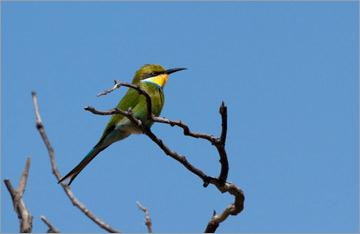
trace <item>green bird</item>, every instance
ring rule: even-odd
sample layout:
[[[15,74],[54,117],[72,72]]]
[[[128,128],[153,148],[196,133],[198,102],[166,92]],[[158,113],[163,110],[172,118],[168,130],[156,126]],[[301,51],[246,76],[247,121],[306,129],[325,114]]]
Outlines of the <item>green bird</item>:
[[[86,166],[90,161],[96,157],[98,153],[105,149],[113,143],[122,140],[132,134],[141,134],[142,132],[141,128],[132,123],[127,117],[119,114],[113,114],[104,131],[99,141],[90,151],[77,166],[61,179],[60,179],[58,183],[70,178],[69,186],[76,177]],[[155,116],[159,116],[164,104],[164,96],[163,89],[168,79],[169,74],[182,70],[187,68],[177,68],[165,70],[162,66],[153,64],[146,64],[137,71],[133,79],[132,84],[137,84],[151,96],[152,104],[152,111]],[[144,95],[140,95],[137,90],[130,88],[117,106],[117,108],[126,111],[131,107],[135,117],[141,120],[144,125],[149,127],[154,123],[147,118],[147,103]]]

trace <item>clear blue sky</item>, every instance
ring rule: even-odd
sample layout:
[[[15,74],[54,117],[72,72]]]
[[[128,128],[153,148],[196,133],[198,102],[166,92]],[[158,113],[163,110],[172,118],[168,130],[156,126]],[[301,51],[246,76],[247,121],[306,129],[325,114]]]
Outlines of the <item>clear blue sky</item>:
[[[32,158],[31,168],[24,200],[34,217],[34,232],[44,232],[48,229],[39,218],[44,214],[61,232],[104,232],[73,206],[52,174],[48,154],[41,138],[35,127],[35,118],[31,96],[32,89],[37,92],[42,119],[55,152],[58,167],[62,175],[72,169],[97,142],[110,116],[97,116],[83,110],[87,104],[103,111],[115,107],[127,88],[102,97],[95,97],[98,93],[113,86],[113,80],[130,82],[136,70],[146,63],[160,64],[167,68],[188,67],[188,71],[182,71],[171,76],[165,88],[165,105],[161,115],[173,119],[180,119],[196,131],[219,135],[221,122],[218,109],[223,99],[228,107],[229,128],[226,146],[230,163],[229,180],[242,188],[246,196],[244,212],[235,217],[230,217],[219,227],[218,232],[359,232],[359,25],[359,2],[1,2],[1,108],[1,214],[2,232],[19,232],[19,223],[2,179],[9,178],[16,187],[28,156]],[[220,212],[234,200],[232,196],[222,194],[212,186],[203,189],[202,181],[174,160],[168,157],[147,137],[141,135],[131,137],[106,149],[78,176],[71,187],[78,199],[100,218],[117,229],[126,232],[146,232],[143,212],[136,207],[136,200],[149,208],[155,232],[203,232],[214,210]],[[183,136],[181,130],[156,123],[152,129],[172,149],[186,156],[190,162],[212,176],[218,176],[219,166],[217,150],[207,142]]]

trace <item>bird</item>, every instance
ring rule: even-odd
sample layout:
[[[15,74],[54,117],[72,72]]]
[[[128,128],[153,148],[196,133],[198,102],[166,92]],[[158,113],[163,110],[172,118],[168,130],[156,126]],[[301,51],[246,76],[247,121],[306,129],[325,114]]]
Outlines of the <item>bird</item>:
[[[89,152],[75,168],[58,181],[58,183],[70,178],[68,185],[70,185],[82,170],[102,151],[113,143],[124,139],[133,134],[139,134],[143,133],[141,128],[133,123],[125,116],[118,114],[113,114],[104,130],[102,135],[98,142]],[[131,84],[138,85],[150,95],[152,103],[152,111],[154,116],[159,116],[164,104],[164,94],[163,89],[168,79],[170,74],[183,70],[188,68],[176,68],[165,70],[165,68],[156,64],[146,64],[137,70]],[[130,88],[120,101],[116,108],[126,111],[131,107],[135,118],[141,120],[142,124],[149,128],[155,123],[147,118],[147,106],[146,99],[144,95],[139,94],[137,90]]]

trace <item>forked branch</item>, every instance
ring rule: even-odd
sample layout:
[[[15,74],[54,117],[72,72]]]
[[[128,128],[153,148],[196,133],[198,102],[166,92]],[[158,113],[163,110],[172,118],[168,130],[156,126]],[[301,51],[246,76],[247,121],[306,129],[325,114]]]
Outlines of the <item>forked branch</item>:
[[[20,233],[31,233],[32,231],[32,222],[33,218],[30,212],[23,201],[22,197],[25,191],[30,165],[31,159],[29,156],[26,163],[25,168],[21,176],[19,184],[17,189],[14,189],[9,179],[5,179],[4,182],[11,196],[13,203],[14,209],[18,216],[18,218],[20,222]]]
[[[188,162],[185,156],[181,155],[167,147],[149,128],[142,124],[140,120],[135,118],[131,110],[126,111],[115,108],[108,111],[100,111],[96,110],[92,107],[86,107],[85,109],[95,114],[108,115],[117,114],[121,114],[127,117],[132,122],[142,129],[144,133],[152,140],[168,155],[178,161],[190,171],[200,177],[203,180],[205,188],[210,183],[216,186],[220,192],[224,193],[227,192],[231,194],[235,197],[235,201],[231,204],[218,216],[215,211],[204,232],[215,232],[219,225],[230,215],[238,215],[243,209],[244,199],[245,199],[243,191],[232,183],[227,181],[227,179],[229,168],[225,145],[227,130],[227,108],[223,101],[219,111],[222,121],[222,129],[220,138],[204,133],[192,132],[187,125],[178,120],[172,120],[165,118],[157,117],[152,114],[151,106],[152,106],[150,95],[141,89],[139,85],[134,85],[126,83],[121,83],[116,80],[113,88],[105,91],[104,93],[98,94],[98,96],[107,94],[122,86],[126,86],[137,90],[138,92],[146,97],[147,103],[148,119],[157,122],[167,124],[171,126],[177,126],[183,129],[184,135],[207,140],[216,147],[219,154],[221,167],[220,173],[217,178],[209,176]]]

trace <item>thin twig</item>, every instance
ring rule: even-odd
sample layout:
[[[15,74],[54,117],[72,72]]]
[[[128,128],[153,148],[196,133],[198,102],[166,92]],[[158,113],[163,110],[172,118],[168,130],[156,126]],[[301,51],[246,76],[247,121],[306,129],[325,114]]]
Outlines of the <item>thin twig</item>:
[[[103,92],[96,95],[98,97],[104,95],[106,95],[111,92],[115,90],[116,89],[121,87],[121,85],[118,81],[114,80],[114,86],[110,89],[108,89]]]
[[[41,220],[47,225],[49,229],[48,228],[47,233],[60,233],[60,231],[47,220],[44,216],[40,216]]]
[[[151,119],[155,122],[168,124],[173,127],[173,126],[177,126],[183,129],[183,131],[184,135],[189,136],[196,138],[199,138],[204,139],[209,141],[213,144],[217,144],[217,143],[219,140],[219,138],[217,138],[212,135],[207,134],[205,133],[201,133],[190,131],[189,127],[186,124],[179,120],[172,120],[165,118],[159,117],[155,117],[155,116]]]
[[[21,176],[18,188],[15,190],[11,183],[9,179],[5,179],[4,182],[11,196],[13,203],[15,212],[17,213],[20,223],[20,232],[23,233],[31,233],[32,231],[32,223],[33,217],[32,217],[30,212],[23,201],[22,197],[25,191],[25,189],[29,172],[30,165],[31,159],[32,158],[28,157],[26,163],[25,168]]]
[[[141,120],[135,118],[133,114],[131,106],[127,111],[124,111],[117,108],[114,108],[110,110],[106,111],[101,111],[97,110],[94,108],[90,106],[86,106],[84,109],[84,110],[89,111],[94,114],[101,115],[108,115],[119,114],[125,116],[136,125],[139,126],[143,125],[142,124]]]
[[[114,84],[113,88],[106,90],[102,93],[97,94],[98,97],[109,93],[122,86],[132,88],[138,91],[138,93],[145,96],[147,104],[148,116],[149,119],[151,119],[153,115],[152,114],[152,104],[151,97],[145,90],[141,89],[139,85],[132,84],[124,82],[119,82],[115,80],[114,81],[115,84]]]
[[[148,230],[149,233],[153,233],[152,225],[152,221],[149,215],[149,209],[144,207],[138,202],[137,203],[138,207],[145,213],[145,225],[147,226]]]
[[[32,91],[32,97],[34,105],[36,116],[36,127],[38,130],[45,144],[49,154],[51,162],[52,168],[52,172],[56,177],[59,180],[61,177],[57,167],[54,155],[54,151],[49,141],[43,125],[41,120],[40,111],[39,113],[38,103],[36,95],[36,92]]]
[[[61,180],[61,176],[58,170],[55,159],[54,155],[54,151],[48,139],[43,125],[41,121],[40,115],[38,109],[38,105],[36,95],[36,94],[33,90],[32,95],[32,96],[36,113],[36,126],[48,150],[48,151],[50,158],[52,169],[52,171],[57,179],[57,180]],[[76,198],[72,192],[69,186],[64,182],[62,182],[61,185],[69,198],[72,202],[74,206],[78,207],[81,211],[98,225],[102,228],[109,232],[114,233],[118,233],[121,232],[113,228],[108,224],[104,222],[97,217],[91,212],[78,200]]]

